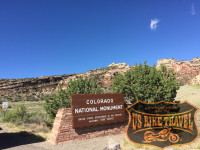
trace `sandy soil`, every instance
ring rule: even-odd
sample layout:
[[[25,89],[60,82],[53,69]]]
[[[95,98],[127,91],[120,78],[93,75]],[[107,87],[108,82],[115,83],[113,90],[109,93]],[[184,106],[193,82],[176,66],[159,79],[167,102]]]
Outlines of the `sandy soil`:
[[[184,85],[186,86],[181,86],[177,93],[177,95],[175,99],[175,100],[179,101],[183,101],[186,100],[193,104],[194,105],[200,108],[200,85],[192,85],[194,86],[188,85]]]

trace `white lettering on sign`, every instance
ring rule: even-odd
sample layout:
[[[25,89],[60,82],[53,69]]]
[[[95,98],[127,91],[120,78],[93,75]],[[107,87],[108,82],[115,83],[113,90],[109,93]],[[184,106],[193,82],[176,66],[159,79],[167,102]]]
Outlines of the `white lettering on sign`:
[[[115,114],[115,116],[122,116],[122,114]]]
[[[100,121],[105,121],[105,119],[100,119]]]
[[[114,120],[113,116],[112,118],[107,118],[107,120]]]
[[[94,122],[98,122],[98,120],[90,120],[89,123]]]
[[[89,120],[93,119],[93,117],[87,117],[87,120]]]
[[[112,114],[108,115],[104,115],[98,116],[93,117],[91,116],[84,118],[78,118],[78,121],[83,121],[88,120],[89,123],[96,122],[104,122],[110,120],[114,120],[114,118],[123,115],[121,114]]]
[[[90,112],[95,112],[100,111],[96,108],[98,107],[92,107],[90,108],[75,108],[75,113],[79,113]]]
[[[86,104],[96,104],[109,103],[113,103],[113,99],[98,99],[96,100],[86,100]]]
[[[100,106],[100,109],[96,108],[98,107],[93,107],[81,108],[77,108],[73,109],[75,110],[75,113],[82,113],[93,112],[104,111],[115,110],[119,110],[123,108],[123,105],[116,105],[112,106]]]
[[[102,106],[100,107],[100,111],[114,110],[122,109],[122,106],[124,105],[117,105],[113,106]]]
[[[84,120],[86,119],[84,118],[78,118],[79,121]]]
[[[104,116],[95,116],[95,118],[106,118],[106,115],[102,115]]]

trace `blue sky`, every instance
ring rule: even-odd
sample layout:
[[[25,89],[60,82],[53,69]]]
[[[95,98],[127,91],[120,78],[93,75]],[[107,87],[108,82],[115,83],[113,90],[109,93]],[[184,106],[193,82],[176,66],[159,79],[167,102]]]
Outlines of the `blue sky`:
[[[191,60],[195,57],[200,57],[200,0],[126,0],[58,0],[0,0],[0,78],[18,78],[37,77],[51,75],[58,75],[76,73],[80,73],[99,68],[105,67],[114,62],[117,63],[124,62],[130,65],[137,63],[142,63],[146,60],[149,65],[156,64],[157,60],[164,58],[174,58],[178,60]]]

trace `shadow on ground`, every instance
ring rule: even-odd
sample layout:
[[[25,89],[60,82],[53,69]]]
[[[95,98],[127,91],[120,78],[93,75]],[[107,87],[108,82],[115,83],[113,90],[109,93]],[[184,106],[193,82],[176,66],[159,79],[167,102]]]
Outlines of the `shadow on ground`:
[[[37,136],[33,134],[26,132],[18,132],[14,133],[0,133],[0,149],[5,149],[15,147],[17,146],[29,144],[41,142],[45,140],[45,139],[39,136]],[[0,130],[2,130],[1,128]]]

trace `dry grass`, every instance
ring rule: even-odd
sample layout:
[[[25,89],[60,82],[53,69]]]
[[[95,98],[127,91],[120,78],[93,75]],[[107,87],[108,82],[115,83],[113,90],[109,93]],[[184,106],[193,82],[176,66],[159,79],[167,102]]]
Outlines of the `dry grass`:
[[[19,124],[8,123],[2,122],[0,119],[1,124],[4,124],[9,127],[13,129],[11,130],[18,132],[22,131],[26,131],[28,133],[37,135],[43,137],[44,139],[48,139],[50,131],[52,131],[45,125],[44,121],[47,117],[47,115],[43,107],[44,102],[42,101],[21,101],[19,102],[9,102],[8,112],[9,111],[11,111],[15,109],[22,104],[23,104],[26,106],[27,110],[28,113],[32,114],[32,116],[29,122],[30,123],[24,123],[19,125]],[[0,116],[1,120],[3,118],[3,114],[1,113],[0,112]]]
[[[186,86],[181,86],[177,93],[176,100],[181,101],[187,100],[188,101],[194,105],[200,108],[200,85],[184,85]]]
[[[44,101],[21,101],[19,102],[9,102],[9,106],[8,110],[11,110],[16,108],[22,104],[24,104],[27,108],[27,109],[30,113],[34,113],[39,111],[40,112],[44,114],[46,114],[45,110],[43,108]]]

